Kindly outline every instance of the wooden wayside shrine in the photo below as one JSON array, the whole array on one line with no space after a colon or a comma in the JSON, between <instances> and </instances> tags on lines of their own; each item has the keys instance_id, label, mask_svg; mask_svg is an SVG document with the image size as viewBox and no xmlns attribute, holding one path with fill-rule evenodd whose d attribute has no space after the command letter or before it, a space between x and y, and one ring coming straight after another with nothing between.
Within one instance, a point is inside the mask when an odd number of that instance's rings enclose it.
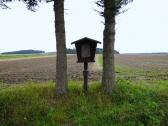
<instances>
[{"instance_id":1,"label":"wooden wayside shrine","mask_svg":"<svg viewBox=\"0 0 168 126\"><path fill-rule=\"evenodd\" d=\"M84 88L83 86L85 94L88 92L88 72L89 74L88 67L88 62L95 62L95 55L96 51L97 43L101 44L101 42L86 37L81 39L80 39L71 43L71 44L75 44L77 55L77 62L80 63L84 63L84 69L83 73L84 79Z\"/></svg>"}]
</instances>

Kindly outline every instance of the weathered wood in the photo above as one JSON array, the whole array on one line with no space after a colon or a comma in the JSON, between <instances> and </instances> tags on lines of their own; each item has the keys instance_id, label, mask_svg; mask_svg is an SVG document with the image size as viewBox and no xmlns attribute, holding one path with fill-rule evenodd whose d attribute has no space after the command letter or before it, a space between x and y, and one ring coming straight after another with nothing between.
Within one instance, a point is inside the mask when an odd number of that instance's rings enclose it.
<instances>
[{"instance_id":1,"label":"weathered wood","mask_svg":"<svg viewBox=\"0 0 168 126\"><path fill-rule=\"evenodd\" d=\"M71 43L71 44L75 44L77 55L78 60L77 61L78 63L89 62L95 62L94 57L95 59L96 47L98 42L100 44L101 42L85 37L86 38L83 38Z\"/></svg>"},{"instance_id":2,"label":"weathered wood","mask_svg":"<svg viewBox=\"0 0 168 126\"><path fill-rule=\"evenodd\" d=\"M83 88L85 95L86 95L88 91L88 62L95 62L94 57L95 59L96 47L98 42L100 44L101 42L85 37L86 38L83 38L71 43L71 44L75 44L76 48L77 55L78 61L76 62L80 63L84 63L84 72L83 70L84 82Z\"/></svg>"},{"instance_id":3,"label":"weathered wood","mask_svg":"<svg viewBox=\"0 0 168 126\"><path fill-rule=\"evenodd\" d=\"M84 69L83 73L84 79L84 85L83 90L84 88L84 93L87 94L88 90L88 72L89 74L88 67L88 62L84 62Z\"/></svg>"}]
</instances>

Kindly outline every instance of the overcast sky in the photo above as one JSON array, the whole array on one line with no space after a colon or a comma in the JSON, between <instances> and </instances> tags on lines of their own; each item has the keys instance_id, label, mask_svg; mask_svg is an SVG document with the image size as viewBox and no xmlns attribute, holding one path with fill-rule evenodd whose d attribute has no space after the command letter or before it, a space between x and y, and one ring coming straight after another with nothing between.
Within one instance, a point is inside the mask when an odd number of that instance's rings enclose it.
<instances>
[{"instance_id":1,"label":"overcast sky","mask_svg":"<svg viewBox=\"0 0 168 126\"><path fill-rule=\"evenodd\" d=\"M156 52L168 52L168 0L135 0L126 8L129 8L127 12L118 16L117 19L116 32L116 36L115 49L122 53L133 53ZM51 3L40 5L37 12L31 12L27 10L23 3L16 2L8 5L13 9L4 10L0 8L0 52L12 51L26 49L34 49L43 50L49 52L55 51L55 45L54 22L53 3ZM96 5L94 4L94 0L66 0L65 4L66 12L65 10L66 33L67 48L73 48L75 47L69 43L83 37L89 37L97 40L102 42L104 25L102 24L103 18L98 15L94 10L97 9ZM103 47L100 44L99 47Z\"/></svg>"}]
</instances>

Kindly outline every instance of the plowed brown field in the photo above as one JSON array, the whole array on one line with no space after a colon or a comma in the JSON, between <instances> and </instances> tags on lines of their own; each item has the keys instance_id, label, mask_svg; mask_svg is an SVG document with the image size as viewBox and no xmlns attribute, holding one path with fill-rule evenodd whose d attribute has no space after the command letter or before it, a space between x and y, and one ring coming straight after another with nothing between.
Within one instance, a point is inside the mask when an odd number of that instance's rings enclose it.
<instances>
[{"instance_id":1,"label":"plowed brown field","mask_svg":"<svg viewBox=\"0 0 168 126\"><path fill-rule=\"evenodd\" d=\"M56 75L56 58L54 57L42 57L40 58L24 59L16 60L12 60L0 61L0 81L4 82L5 83L21 83L28 80L41 81L54 80ZM83 78L82 74L83 68L83 64L79 63L76 63L76 55L68 55L68 78L71 79L80 80ZM101 73L99 72L97 72L93 67L93 63L89 64L90 75L92 74L92 76L88 76L90 80L95 80L99 79L100 76L97 76Z\"/></svg>"},{"instance_id":2,"label":"plowed brown field","mask_svg":"<svg viewBox=\"0 0 168 126\"><path fill-rule=\"evenodd\" d=\"M140 69L146 71L150 71L152 70L157 71L168 72L168 54L123 54L121 55L117 55L115 56L116 60L116 64L120 64L120 65L135 69Z\"/></svg>"},{"instance_id":3,"label":"plowed brown field","mask_svg":"<svg viewBox=\"0 0 168 126\"><path fill-rule=\"evenodd\" d=\"M28 80L41 81L54 80L56 75L56 58L54 57L43 57L39 58L25 59L0 61L0 81L7 83L22 83ZM164 72L164 76L168 77L168 55L164 54L136 54L132 55L128 54L120 55L115 55L116 63L129 68L135 69L139 69L145 71L160 71ZM82 80L83 78L83 74L82 76L83 70L83 64L79 63L76 63L76 55L68 55L68 76L69 80ZM96 63L94 63L89 64L89 72L90 70L89 80L100 80L101 78L101 70L97 67Z\"/></svg>"}]
</instances>

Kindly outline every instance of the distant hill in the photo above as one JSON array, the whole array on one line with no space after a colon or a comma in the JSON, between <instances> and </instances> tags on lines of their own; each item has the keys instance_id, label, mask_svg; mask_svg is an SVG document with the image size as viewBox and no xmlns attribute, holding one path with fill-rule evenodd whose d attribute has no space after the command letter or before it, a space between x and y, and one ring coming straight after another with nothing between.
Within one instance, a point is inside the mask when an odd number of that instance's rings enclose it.
<instances>
[{"instance_id":1,"label":"distant hill","mask_svg":"<svg viewBox=\"0 0 168 126\"><path fill-rule=\"evenodd\" d=\"M67 48L67 54L76 54L76 49L74 47L73 49ZM102 54L103 53L103 49L101 48L97 48L96 50L96 54ZM119 54L119 52L115 50L115 54Z\"/></svg>"},{"instance_id":2,"label":"distant hill","mask_svg":"<svg viewBox=\"0 0 168 126\"><path fill-rule=\"evenodd\" d=\"M45 53L45 51L39 50L18 50L20 51L15 51L0 53L3 54L38 54Z\"/></svg>"}]
</instances>

